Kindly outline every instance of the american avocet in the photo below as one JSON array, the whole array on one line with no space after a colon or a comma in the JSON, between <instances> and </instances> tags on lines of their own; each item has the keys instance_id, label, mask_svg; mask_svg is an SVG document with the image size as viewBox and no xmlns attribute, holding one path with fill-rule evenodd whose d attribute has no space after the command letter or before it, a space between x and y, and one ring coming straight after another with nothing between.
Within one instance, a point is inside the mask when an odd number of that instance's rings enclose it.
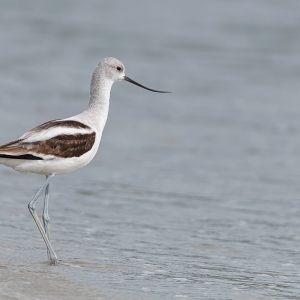
<instances>
[{"instance_id":1,"label":"american avocet","mask_svg":"<svg viewBox=\"0 0 300 300\"><path fill-rule=\"evenodd\" d=\"M146 87L134 81L125 75L125 69L123 64L115 58L109 57L100 61L93 73L90 88L90 98L88 108L81 113L70 118L54 120L50 121L38 126L23 134L19 139L0 146L0 164L10 167L17 171L25 173L29 172L38 174L45 175L46 179L38 191L29 203L28 206L30 212L35 221L47 247L48 256L50 264L54 265L58 263L58 259L50 243L48 206L49 196L49 184L55 175L60 174L68 173L85 166L92 160L98 149L105 124L108 116L110 93L112 85L115 82L124 80L151 91L162 93L167 93L169 92L154 90ZM43 217L43 226L35 210L35 203L45 189Z\"/></svg>"}]
</instances>

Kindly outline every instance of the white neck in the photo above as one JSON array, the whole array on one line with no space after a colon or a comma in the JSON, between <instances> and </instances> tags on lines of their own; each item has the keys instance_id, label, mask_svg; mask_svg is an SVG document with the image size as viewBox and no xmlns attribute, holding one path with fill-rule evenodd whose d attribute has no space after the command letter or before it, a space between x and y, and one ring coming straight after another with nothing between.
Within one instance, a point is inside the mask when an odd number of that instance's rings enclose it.
<instances>
[{"instance_id":1,"label":"white neck","mask_svg":"<svg viewBox=\"0 0 300 300\"><path fill-rule=\"evenodd\" d=\"M109 106L110 93L113 82L112 80L105 77L105 74L102 73L100 68L97 66L93 74L90 89L90 98L88 108L82 113L86 119L88 119L89 123L97 129L101 133L102 133L108 116Z\"/></svg>"}]
</instances>

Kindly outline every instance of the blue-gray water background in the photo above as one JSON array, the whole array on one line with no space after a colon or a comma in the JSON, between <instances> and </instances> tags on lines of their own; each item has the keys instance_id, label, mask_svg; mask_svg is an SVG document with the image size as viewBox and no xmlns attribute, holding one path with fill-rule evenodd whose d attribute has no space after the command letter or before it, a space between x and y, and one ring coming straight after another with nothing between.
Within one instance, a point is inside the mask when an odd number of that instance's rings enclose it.
<instances>
[{"instance_id":1,"label":"blue-gray water background","mask_svg":"<svg viewBox=\"0 0 300 300\"><path fill-rule=\"evenodd\" d=\"M54 247L63 264L53 268L47 265L45 245L27 209L27 204L44 180L42 176L21 174L0 166L0 299L273 299L300 299L300 234L300 37L300 2L296 0L212 1L119 1L7 1L0 2L0 106L0 144L17 138L24 132L45 121L74 115L86 108L92 71L102 57L113 56L125 63L126 74L139 82L155 89L171 90L173 94L155 94L124 82L115 84L112 90L109 116L98 154L89 166L74 173L56 177L50 187L51 234ZM40 213L42 208L42 198L36 205Z\"/></svg>"}]
</instances>

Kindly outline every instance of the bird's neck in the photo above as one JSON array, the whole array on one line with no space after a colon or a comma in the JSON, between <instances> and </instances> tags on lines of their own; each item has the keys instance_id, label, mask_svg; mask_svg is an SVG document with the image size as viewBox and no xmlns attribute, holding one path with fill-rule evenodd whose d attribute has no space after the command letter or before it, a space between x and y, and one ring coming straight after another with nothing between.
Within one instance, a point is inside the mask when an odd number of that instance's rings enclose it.
<instances>
[{"instance_id":1,"label":"bird's neck","mask_svg":"<svg viewBox=\"0 0 300 300\"><path fill-rule=\"evenodd\" d=\"M92 125L96 127L101 133L106 123L109 109L109 105L110 93L113 82L112 80L108 79L102 74L98 72L97 67L93 74L90 91L90 98L88 107L85 113L89 115L89 120L93 123Z\"/></svg>"}]
</instances>

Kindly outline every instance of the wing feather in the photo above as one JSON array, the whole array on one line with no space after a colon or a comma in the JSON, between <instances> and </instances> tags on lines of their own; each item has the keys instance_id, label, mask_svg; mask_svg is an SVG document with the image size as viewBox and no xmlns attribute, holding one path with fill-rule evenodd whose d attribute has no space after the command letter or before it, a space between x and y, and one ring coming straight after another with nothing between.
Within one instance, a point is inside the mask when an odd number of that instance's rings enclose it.
<instances>
[{"instance_id":1,"label":"wing feather","mask_svg":"<svg viewBox=\"0 0 300 300\"><path fill-rule=\"evenodd\" d=\"M19 140L10 142L4 145L0 146L0 157L4 158L25 159L33 160L40 159L52 159L55 157L65 158L78 157L89 151L93 147L96 137L96 132L90 127L80 122L71 120L54 120L56 121L51 121L34 128L28 132L21 136Z\"/></svg>"}]
</instances>

